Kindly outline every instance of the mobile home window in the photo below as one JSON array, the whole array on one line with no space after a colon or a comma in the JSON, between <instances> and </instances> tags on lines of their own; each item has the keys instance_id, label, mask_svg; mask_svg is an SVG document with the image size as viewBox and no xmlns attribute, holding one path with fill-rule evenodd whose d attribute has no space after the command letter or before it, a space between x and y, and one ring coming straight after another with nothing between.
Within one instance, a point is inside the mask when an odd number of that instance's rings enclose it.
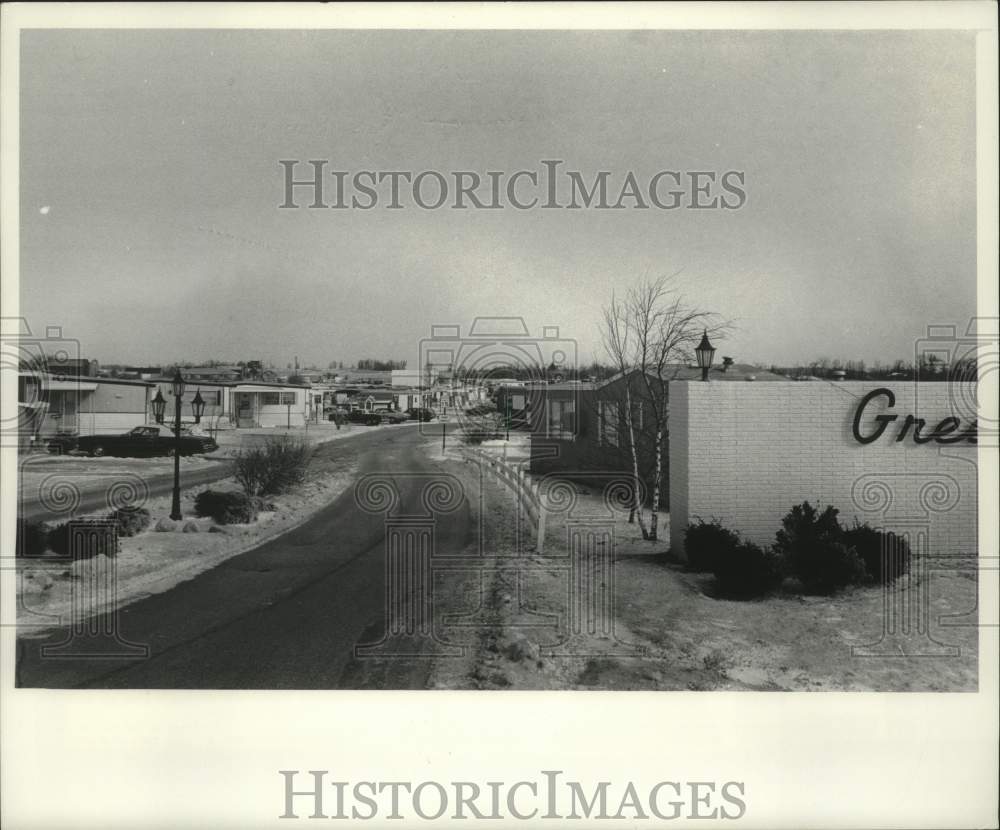
<instances>
[{"instance_id":1,"label":"mobile home window","mask_svg":"<svg viewBox=\"0 0 1000 830\"><path fill-rule=\"evenodd\" d=\"M552 400L548 401L548 413L547 436L565 440L570 440L574 438L576 430L575 418L576 412L574 400L565 401Z\"/></svg>"},{"instance_id":2,"label":"mobile home window","mask_svg":"<svg viewBox=\"0 0 1000 830\"><path fill-rule=\"evenodd\" d=\"M267 392L262 394L262 404L272 406L278 405L282 406L293 405L296 403L296 393L292 392Z\"/></svg>"}]
</instances>

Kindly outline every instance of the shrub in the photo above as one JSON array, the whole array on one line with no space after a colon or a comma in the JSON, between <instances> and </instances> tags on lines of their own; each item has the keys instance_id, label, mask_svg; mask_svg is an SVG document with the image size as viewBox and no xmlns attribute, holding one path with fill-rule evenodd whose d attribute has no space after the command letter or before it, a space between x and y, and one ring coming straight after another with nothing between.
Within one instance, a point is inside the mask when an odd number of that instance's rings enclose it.
<instances>
[{"instance_id":1,"label":"shrub","mask_svg":"<svg viewBox=\"0 0 1000 830\"><path fill-rule=\"evenodd\" d=\"M866 582L867 574L864 564L853 547L837 541L821 541L813 550L810 556L800 558L800 569L797 574L806 592L814 594L829 594L846 586Z\"/></svg>"},{"instance_id":2,"label":"shrub","mask_svg":"<svg viewBox=\"0 0 1000 830\"><path fill-rule=\"evenodd\" d=\"M202 517L210 517L219 524L251 523L256 519L258 511L258 503L256 499L243 492L235 491L222 491L204 490L196 496L194 505L196 514Z\"/></svg>"},{"instance_id":3,"label":"shrub","mask_svg":"<svg viewBox=\"0 0 1000 830\"><path fill-rule=\"evenodd\" d=\"M837 519L839 511L830 505L821 512L807 501L794 506L782 521L782 529L776 533L775 551L784 558L792 575L798 578L807 593L828 594L848 585L864 582L867 576L864 564L853 547L846 543L843 530Z\"/></svg>"},{"instance_id":4,"label":"shrub","mask_svg":"<svg viewBox=\"0 0 1000 830\"><path fill-rule=\"evenodd\" d=\"M132 537L147 529L152 521L149 511L142 507L126 506L108 514L107 519L116 523L118 527L118 536L123 537Z\"/></svg>"},{"instance_id":5,"label":"shrub","mask_svg":"<svg viewBox=\"0 0 1000 830\"><path fill-rule=\"evenodd\" d=\"M313 449L305 441L285 436L270 439L262 445L241 449L235 457L235 478L248 497L281 493L304 480Z\"/></svg>"},{"instance_id":6,"label":"shrub","mask_svg":"<svg viewBox=\"0 0 1000 830\"><path fill-rule=\"evenodd\" d=\"M88 559L103 553L109 557L117 555L119 548L118 532L116 523L99 519L90 519L86 520L73 520L56 526L51 529L48 539L50 546L55 553L61 556ZM74 536L84 542L74 551L72 545Z\"/></svg>"},{"instance_id":7,"label":"shrub","mask_svg":"<svg viewBox=\"0 0 1000 830\"><path fill-rule=\"evenodd\" d=\"M462 423L462 440L468 444L480 444L485 441L502 438L505 433L505 423L502 415L495 413L488 413L472 415L467 413Z\"/></svg>"},{"instance_id":8,"label":"shrub","mask_svg":"<svg viewBox=\"0 0 1000 830\"><path fill-rule=\"evenodd\" d=\"M821 514L807 500L800 505L793 506L791 510L782 520L782 529L776 533L776 549L791 555L803 549L807 549L814 543L824 540L840 540L843 532L837 518L839 511L835 508L828 505Z\"/></svg>"},{"instance_id":9,"label":"shrub","mask_svg":"<svg viewBox=\"0 0 1000 830\"><path fill-rule=\"evenodd\" d=\"M49 527L43 523L28 522L20 519L17 523L17 530L16 555L23 557L33 557L42 556L48 548Z\"/></svg>"},{"instance_id":10,"label":"shrub","mask_svg":"<svg viewBox=\"0 0 1000 830\"><path fill-rule=\"evenodd\" d=\"M736 598L746 598L762 596L777 588L781 583L783 577L780 557L769 549L764 549L749 541L739 541L736 545L720 547L715 553L713 570L716 578L716 583L720 593Z\"/></svg>"},{"instance_id":11,"label":"shrub","mask_svg":"<svg viewBox=\"0 0 1000 830\"><path fill-rule=\"evenodd\" d=\"M717 556L722 553L730 553L740 542L738 534L724 527L717 521L706 522L700 518L697 523L691 523L685 530L685 551L689 570L700 572L714 572Z\"/></svg>"},{"instance_id":12,"label":"shrub","mask_svg":"<svg viewBox=\"0 0 1000 830\"><path fill-rule=\"evenodd\" d=\"M873 580L880 583L889 583L909 571L911 555L911 551L906 539L891 532L885 532L872 528L867 524L858 524L844 532L844 542L856 550L863 563L868 576Z\"/></svg>"}]
</instances>

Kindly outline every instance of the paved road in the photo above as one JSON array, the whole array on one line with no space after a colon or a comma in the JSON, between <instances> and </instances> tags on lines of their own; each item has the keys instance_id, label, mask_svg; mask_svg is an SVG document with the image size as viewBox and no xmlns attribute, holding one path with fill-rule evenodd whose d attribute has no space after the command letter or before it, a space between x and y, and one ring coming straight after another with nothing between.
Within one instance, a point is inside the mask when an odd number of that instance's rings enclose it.
<instances>
[{"instance_id":1,"label":"paved road","mask_svg":"<svg viewBox=\"0 0 1000 830\"><path fill-rule=\"evenodd\" d=\"M41 649L67 640L69 629L55 630L43 638L18 640L17 685L26 687L163 688L425 688L431 665L427 659L358 660L353 657L355 644L377 642L385 629L385 517L358 509L353 487L298 528L164 593L138 602L119 611L119 631L127 641L150 645L150 658L133 660L42 656ZM442 471L420 448L427 439L415 428L378 432L347 444L335 443L319 448L318 453L359 452L360 474L387 473L400 493L398 513L421 513L421 491L429 476ZM437 550L459 552L468 542L471 534L468 504L463 500L456 511L437 517ZM88 648L90 643L107 640L74 640L71 647Z\"/></svg>"}]
</instances>

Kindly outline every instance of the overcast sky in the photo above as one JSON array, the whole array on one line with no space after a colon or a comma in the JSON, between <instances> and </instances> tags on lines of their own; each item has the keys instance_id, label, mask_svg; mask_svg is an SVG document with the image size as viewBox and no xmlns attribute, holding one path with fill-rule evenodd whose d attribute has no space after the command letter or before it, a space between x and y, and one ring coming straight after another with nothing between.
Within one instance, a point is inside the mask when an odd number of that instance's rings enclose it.
<instances>
[{"instance_id":1,"label":"overcast sky","mask_svg":"<svg viewBox=\"0 0 1000 830\"><path fill-rule=\"evenodd\" d=\"M434 324L469 324L475 316L523 316L534 334L547 325L578 341L582 357L600 356L597 323L606 298L644 276L676 272L690 302L738 320L739 328L719 349L741 361L791 363L824 356L888 361L909 356L928 323L961 325L975 312L975 93L973 35L958 33L127 31L27 31L21 46L21 313L36 330L53 324L82 341L82 353L108 364L213 358L325 364L367 357L416 360L418 344ZM369 210L277 210L284 194L280 159L314 159L341 170L538 170L541 159L560 159L589 178L600 170L648 177L659 170L745 170L747 202L741 210Z\"/></svg>"}]
</instances>

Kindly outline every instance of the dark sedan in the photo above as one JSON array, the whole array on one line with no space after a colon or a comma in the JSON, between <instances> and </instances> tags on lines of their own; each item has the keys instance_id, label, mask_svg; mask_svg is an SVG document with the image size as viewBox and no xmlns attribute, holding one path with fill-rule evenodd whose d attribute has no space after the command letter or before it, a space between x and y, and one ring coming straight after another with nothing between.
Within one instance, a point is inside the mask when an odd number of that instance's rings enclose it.
<instances>
[{"instance_id":1,"label":"dark sedan","mask_svg":"<svg viewBox=\"0 0 1000 830\"><path fill-rule=\"evenodd\" d=\"M109 456L128 457L147 457L173 455L177 444L172 428L162 425L146 425L136 427L125 433L115 435L57 436L51 439L48 444L49 451L55 453L83 452L93 457ZM218 447L217 441L207 436L194 434L182 428L179 449L181 455L193 455L214 452Z\"/></svg>"},{"instance_id":2,"label":"dark sedan","mask_svg":"<svg viewBox=\"0 0 1000 830\"><path fill-rule=\"evenodd\" d=\"M412 420L426 422L433 420L436 416L433 410L426 408L411 408L406 411Z\"/></svg>"},{"instance_id":3,"label":"dark sedan","mask_svg":"<svg viewBox=\"0 0 1000 830\"><path fill-rule=\"evenodd\" d=\"M347 420L352 423L361 423L370 426L376 426L381 424L381 417L379 413L360 410L353 410L347 415Z\"/></svg>"}]
</instances>

